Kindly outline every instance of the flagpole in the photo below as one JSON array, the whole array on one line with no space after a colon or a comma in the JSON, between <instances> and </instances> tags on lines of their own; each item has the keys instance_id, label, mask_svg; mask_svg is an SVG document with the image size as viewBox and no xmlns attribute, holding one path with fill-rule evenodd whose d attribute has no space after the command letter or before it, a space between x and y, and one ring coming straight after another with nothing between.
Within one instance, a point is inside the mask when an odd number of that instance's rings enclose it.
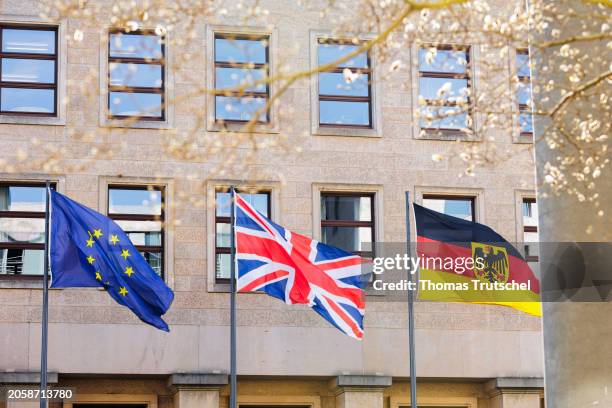
<instances>
[{"instance_id":1,"label":"flagpole","mask_svg":"<svg viewBox=\"0 0 612 408\"><path fill-rule=\"evenodd\" d=\"M409 342L409 354L410 376L410 388L411 408L417 408L416 368L415 363L415 340L414 336L415 332L414 323L414 291L411 290L415 275L412 270L408 270L408 280L410 284L408 292L408 320ZM410 216L410 194L407 190L405 193L406 207L406 229L407 253L408 257L411 257L411 239Z\"/></svg>"},{"instance_id":2,"label":"flagpole","mask_svg":"<svg viewBox=\"0 0 612 408\"><path fill-rule=\"evenodd\" d=\"M231 226L230 251L231 255L230 284L230 341L230 399L229 408L236 408L237 379L236 372L236 286L235 265L236 261L235 256L236 252L235 243L235 187L231 186L230 190L231 196L231 211L230 220Z\"/></svg>"},{"instance_id":3,"label":"flagpole","mask_svg":"<svg viewBox=\"0 0 612 408\"><path fill-rule=\"evenodd\" d=\"M46 398L47 380L47 353L48 331L48 289L49 257L49 234L50 212L50 181L47 179L45 194L46 198L45 209L45 233L43 283L43 292L41 332L41 349L40 382L40 408L46 408Z\"/></svg>"}]
</instances>

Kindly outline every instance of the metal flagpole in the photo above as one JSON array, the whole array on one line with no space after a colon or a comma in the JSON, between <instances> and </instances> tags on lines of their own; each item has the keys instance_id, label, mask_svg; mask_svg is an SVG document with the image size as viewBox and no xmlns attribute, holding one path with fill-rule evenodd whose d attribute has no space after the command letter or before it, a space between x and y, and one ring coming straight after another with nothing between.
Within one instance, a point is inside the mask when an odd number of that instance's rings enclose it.
<instances>
[{"instance_id":1,"label":"metal flagpole","mask_svg":"<svg viewBox=\"0 0 612 408\"><path fill-rule=\"evenodd\" d=\"M43 285L42 321L41 346L40 385L40 408L46 408L46 398L47 380L47 356L48 322L48 289L49 257L49 234L50 212L50 181L46 180L46 187L45 221L45 235L44 258Z\"/></svg>"},{"instance_id":2,"label":"metal flagpole","mask_svg":"<svg viewBox=\"0 0 612 408\"><path fill-rule=\"evenodd\" d=\"M236 395L237 389L236 366L236 294L235 255L236 251L235 244L235 187L231 186L230 190L231 194L231 213L230 217L231 227L231 233L230 244L231 248L230 291L230 327L231 325L230 334L230 399L229 408L236 408Z\"/></svg>"},{"instance_id":3,"label":"metal flagpole","mask_svg":"<svg viewBox=\"0 0 612 408\"><path fill-rule=\"evenodd\" d=\"M409 341L410 383L411 408L417 408L416 368L415 363L414 312L414 292L412 288L416 272L408 270L408 279L409 283L408 298L408 319ZM410 194L407 190L405 194L406 206L406 229L407 253L408 257L411 257L411 241L410 218Z\"/></svg>"}]
</instances>

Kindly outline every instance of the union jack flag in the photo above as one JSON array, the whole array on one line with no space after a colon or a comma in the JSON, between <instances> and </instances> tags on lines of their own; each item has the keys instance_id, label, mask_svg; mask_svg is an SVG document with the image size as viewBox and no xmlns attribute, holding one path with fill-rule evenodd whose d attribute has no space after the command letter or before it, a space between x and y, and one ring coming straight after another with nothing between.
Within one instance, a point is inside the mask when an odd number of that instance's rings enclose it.
<instances>
[{"instance_id":1,"label":"union jack flag","mask_svg":"<svg viewBox=\"0 0 612 408\"><path fill-rule=\"evenodd\" d=\"M335 247L329 246L307 237L287 230L263 216L241 197L236 193L235 206L235 228L237 275L237 292L262 291L289 304L307 304L329 322L344 333L359 340L363 337L363 322L365 303L363 288L367 281L361 272L362 258Z\"/></svg>"}]
</instances>

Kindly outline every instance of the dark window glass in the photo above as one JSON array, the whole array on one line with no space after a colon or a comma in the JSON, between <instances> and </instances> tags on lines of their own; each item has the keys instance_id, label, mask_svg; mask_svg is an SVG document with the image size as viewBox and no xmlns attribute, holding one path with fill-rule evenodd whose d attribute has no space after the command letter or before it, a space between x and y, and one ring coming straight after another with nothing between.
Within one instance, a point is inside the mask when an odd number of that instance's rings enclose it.
<instances>
[{"instance_id":1,"label":"dark window glass","mask_svg":"<svg viewBox=\"0 0 612 408\"><path fill-rule=\"evenodd\" d=\"M0 113L25 114L43 116L56 116L57 82L57 28L41 26L23 27L0 26L0 35L2 39L2 46L0 54Z\"/></svg>"},{"instance_id":2,"label":"dark window glass","mask_svg":"<svg viewBox=\"0 0 612 408\"><path fill-rule=\"evenodd\" d=\"M423 206L432 210L448 215L470 221L475 221L474 197L434 196L427 195L423 197Z\"/></svg>"},{"instance_id":3,"label":"dark window glass","mask_svg":"<svg viewBox=\"0 0 612 408\"><path fill-rule=\"evenodd\" d=\"M44 226L46 194L44 184L0 184L0 276L6 275L29 276L42 276L43 272L44 248Z\"/></svg>"},{"instance_id":4,"label":"dark window glass","mask_svg":"<svg viewBox=\"0 0 612 408\"><path fill-rule=\"evenodd\" d=\"M532 100L531 99L531 79L530 62L528 50L524 49L518 49L516 55L516 66L518 83L517 88L517 97L519 112L519 124L521 135L531 137L533 136Z\"/></svg>"},{"instance_id":5,"label":"dark window glass","mask_svg":"<svg viewBox=\"0 0 612 408\"><path fill-rule=\"evenodd\" d=\"M133 33L112 32L109 36L108 80L109 80L108 106L110 118L141 118L151 120L165 120L165 92L164 77L165 55L164 37L144 31Z\"/></svg>"},{"instance_id":6,"label":"dark window glass","mask_svg":"<svg viewBox=\"0 0 612 408\"><path fill-rule=\"evenodd\" d=\"M419 92L420 128L427 130L443 130L459 132L469 127L469 109L471 97L471 90L469 70L469 47L454 47L441 45L433 47L427 47L419 49Z\"/></svg>"},{"instance_id":7,"label":"dark window glass","mask_svg":"<svg viewBox=\"0 0 612 408\"><path fill-rule=\"evenodd\" d=\"M269 122L269 112L265 109L269 99L269 87L265 84L255 84L255 82L265 80L269 75L269 36L243 36L227 34L216 34L215 41L215 87L219 94L215 96L215 119L219 121L242 122L248 122L256 116L257 122Z\"/></svg>"},{"instance_id":8,"label":"dark window glass","mask_svg":"<svg viewBox=\"0 0 612 408\"><path fill-rule=\"evenodd\" d=\"M372 257L374 239L373 194L345 193L321 193L321 238L322 242L365 257Z\"/></svg>"},{"instance_id":9,"label":"dark window glass","mask_svg":"<svg viewBox=\"0 0 612 408\"><path fill-rule=\"evenodd\" d=\"M225 282L229 281L230 275L230 253L231 227L230 223L231 209L231 194L227 191L216 191L215 212L215 276L217 282ZM240 192L241 197L250 204L258 211L269 218L271 209L269 192L260 192L254 193Z\"/></svg>"},{"instance_id":10,"label":"dark window glass","mask_svg":"<svg viewBox=\"0 0 612 408\"><path fill-rule=\"evenodd\" d=\"M164 255L164 190L159 186L110 186L108 190L108 214L128 236L134 245L144 257L156 273L163 277L164 273L163 263Z\"/></svg>"},{"instance_id":11,"label":"dark window glass","mask_svg":"<svg viewBox=\"0 0 612 408\"><path fill-rule=\"evenodd\" d=\"M319 124L325 126L346 126L371 127L371 72L369 55L366 51L350 58L350 59L320 73L318 77L319 109ZM318 40L318 62L320 66L331 63L358 51L361 46L353 44L346 44L340 41L322 39Z\"/></svg>"}]
</instances>

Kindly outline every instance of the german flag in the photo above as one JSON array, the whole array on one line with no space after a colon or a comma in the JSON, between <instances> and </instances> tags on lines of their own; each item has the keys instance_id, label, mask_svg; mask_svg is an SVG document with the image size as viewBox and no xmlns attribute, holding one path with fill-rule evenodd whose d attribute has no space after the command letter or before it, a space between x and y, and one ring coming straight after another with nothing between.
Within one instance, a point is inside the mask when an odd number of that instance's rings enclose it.
<instances>
[{"instance_id":1,"label":"german flag","mask_svg":"<svg viewBox=\"0 0 612 408\"><path fill-rule=\"evenodd\" d=\"M425 300L495 304L512 307L532 315L541 316L540 283L521 254L500 235L486 225L446 215L415 204L414 208L417 232L417 252L420 259L419 298Z\"/></svg>"}]
</instances>

